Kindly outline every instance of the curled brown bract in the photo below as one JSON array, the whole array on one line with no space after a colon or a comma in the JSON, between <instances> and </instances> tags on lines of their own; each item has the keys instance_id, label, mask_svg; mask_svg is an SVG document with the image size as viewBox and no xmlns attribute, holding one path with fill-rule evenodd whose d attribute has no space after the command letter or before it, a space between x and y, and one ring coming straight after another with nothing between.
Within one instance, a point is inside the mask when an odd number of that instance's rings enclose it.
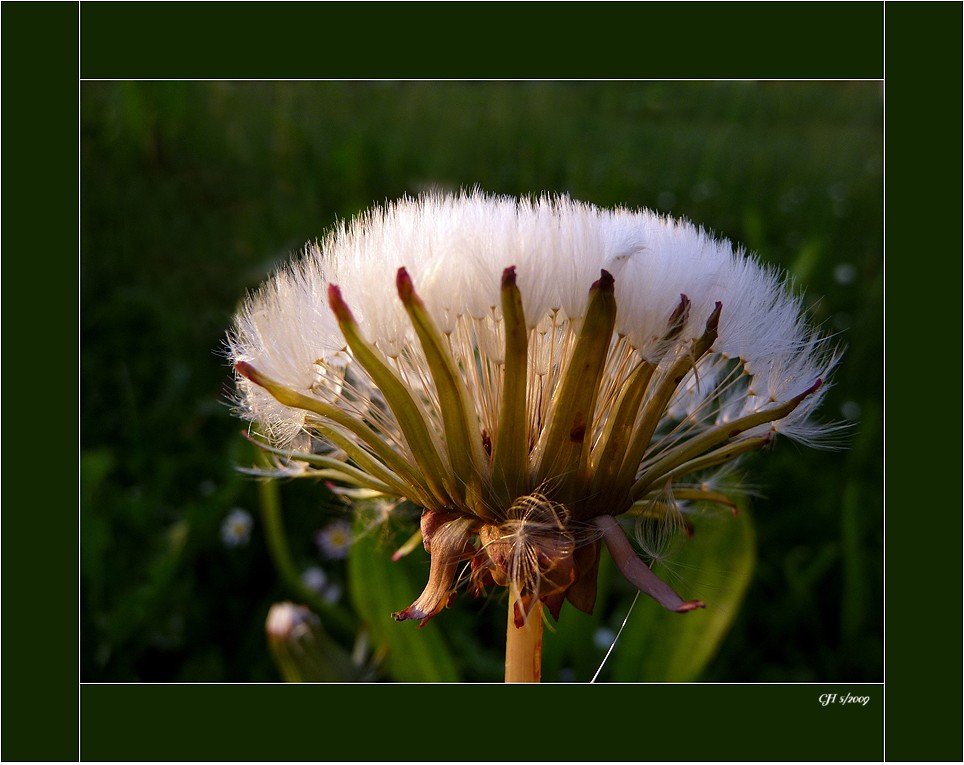
<instances>
[{"instance_id":1,"label":"curled brown bract","mask_svg":"<svg viewBox=\"0 0 964 765\"><path fill-rule=\"evenodd\" d=\"M455 593L455 584L459 563L473 555L475 551L472 541L476 519L455 514L429 511L423 511L421 518L421 528L424 546L431 558L429 580L420 597L405 610L391 614L397 621L420 619L420 626L448 606Z\"/></svg>"}]
</instances>

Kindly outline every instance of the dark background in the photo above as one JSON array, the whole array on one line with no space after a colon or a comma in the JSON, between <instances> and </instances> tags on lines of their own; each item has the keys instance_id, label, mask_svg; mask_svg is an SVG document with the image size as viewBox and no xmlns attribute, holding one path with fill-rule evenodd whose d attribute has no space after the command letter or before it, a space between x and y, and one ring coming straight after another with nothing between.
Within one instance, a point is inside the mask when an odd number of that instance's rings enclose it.
<instances>
[{"instance_id":1,"label":"dark background","mask_svg":"<svg viewBox=\"0 0 964 765\"><path fill-rule=\"evenodd\" d=\"M752 500L758 561L746 601L701 679L724 681L882 681L882 558L883 170L882 87L875 82L86 82L81 85L81 672L83 680L258 681L279 679L262 637L269 604L293 595L280 584L260 527L258 486L235 470L253 459L226 404L230 374L220 347L238 300L278 263L333 224L374 204L425 189L473 187L506 194L561 192L601 205L646 206L691 219L789 269L819 324L848 347L823 415L854 422L845 451L819 452L785 442L747 465L761 496ZM281 490L292 551L299 566L325 565L332 579L344 582L343 564L321 561L311 535L333 513L323 490L287 483ZM255 522L249 544L230 549L221 541L221 523L235 506L249 511ZM461 662L462 677L485 680L501 649L483 647ZM467 601L436 619L468 624L480 605ZM589 644L578 662L595 667L602 652ZM625 611L602 616L617 628Z\"/></svg>"}]
</instances>

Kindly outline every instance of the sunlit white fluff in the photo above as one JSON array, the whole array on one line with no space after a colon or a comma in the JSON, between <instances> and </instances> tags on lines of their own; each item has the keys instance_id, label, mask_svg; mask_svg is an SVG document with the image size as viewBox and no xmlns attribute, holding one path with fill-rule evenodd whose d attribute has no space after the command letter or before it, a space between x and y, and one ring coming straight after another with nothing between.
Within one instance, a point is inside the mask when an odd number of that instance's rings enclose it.
<instances>
[{"instance_id":1,"label":"sunlit white fluff","mask_svg":"<svg viewBox=\"0 0 964 765\"><path fill-rule=\"evenodd\" d=\"M413 331L395 291L394 272L404 265L441 330L454 335L459 317L478 322L481 355L500 362L500 279L504 268L515 266L528 325L545 329L549 321L578 321L586 307L588 289L605 267L615 278L617 306L616 332L626 337L631 351L644 358L657 351L667 317L685 293L691 302L688 322L679 338L681 347L698 336L716 301L723 303L718 337L711 354L699 365L708 369L721 356L740 360L760 404L797 394L828 374L834 360L825 343L806 326L799 298L793 295L782 275L691 224L646 211L606 210L561 197L524 200L475 193L407 199L371 211L336 229L246 300L229 341L232 361L247 360L269 376L298 391L329 397L336 388L317 385L319 374L343 368L348 360L339 329L327 305L327 285L337 283L365 335L386 355L396 359L404 347L416 344ZM285 441L300 430L304 413L281 405L259 387L241 379L241 400L248 415ZM806 401L784 432L811 442L822 430L807 423L827 386ZM533 369L545 374L550 364L548 342L532 350ZM707 379L698 388L706 398L715 394ZM470 357L475 350L462 349L462 357Z\"/></svg>"}]
</instances>

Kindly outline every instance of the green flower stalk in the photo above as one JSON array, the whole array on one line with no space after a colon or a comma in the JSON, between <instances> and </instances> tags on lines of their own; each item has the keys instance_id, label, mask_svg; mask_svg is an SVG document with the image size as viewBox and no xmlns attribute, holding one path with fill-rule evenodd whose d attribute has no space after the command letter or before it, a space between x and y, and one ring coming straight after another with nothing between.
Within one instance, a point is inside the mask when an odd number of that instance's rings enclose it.
<instances>
[{"instance_id":1,"label":"green flower stalk","mask_svg":"<svg viewBox=\"0 0 964 765\"><path fill-rule=\"evenodd\" d=\"M237 373L237 406L273 452L351 490L408 500L422 508L420 536L432 562L423 594L393 617L423 624L449 605L461 580L474 595L502 586L510 593L506 680L538 681L543 605L555 619L566 602L587 614L594 608L599 560L604 546L628 581L669 611L688 612L704 605L678 595L640 560L622 529L621 515L681 513L689 501L732 502L704 478L769 445L777 434L814 445L835 430L812 419L839 355L829 342L811 329L784 276L689 224L644 211L604 210L564 198L523 200L473 193L402 200L339 227L248 298L229 336L230 355Z\"/></svg>"}]
</instances>

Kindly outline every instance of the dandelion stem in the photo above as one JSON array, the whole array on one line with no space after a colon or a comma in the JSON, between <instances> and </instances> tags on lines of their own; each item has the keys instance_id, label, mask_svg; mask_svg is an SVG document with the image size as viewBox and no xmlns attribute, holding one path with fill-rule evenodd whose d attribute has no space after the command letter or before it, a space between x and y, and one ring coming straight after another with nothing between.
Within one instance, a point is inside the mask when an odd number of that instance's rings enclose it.
<instances>
[{"instance_id":1,"label":"dandelion stem","mask_svg":"<svg viewBox=\"0 0 964 765\"><path fill-rule=\"evenodd\" d=\"M419 475L406 461L403 455L398 453L376 435L374 431L363 421L344 411L338 407L299 393L268 377L247 362L239 361L234 365L237 372L266 390L281 404L312 413L343 428L358 438L359 442L366 444L388 467L416 486L422 484ZM366 472L372 472L369 465L359 463ZM305 423L313 424L320 430L322 424L312 423L309 418ZM375 476L387 483L391 483L379 475ZM439 503L444 507L446 498Z\"/></svg>"},{"instance_id":2,"label":"dandelion stem","mask_svg":"<svg viewBox=\"0 0 964 765\"><path fill-rule=\"evenodd\" d=\"M449 472L443 462L421 411L411 391L392 369L387 361L378 350L363 337L351 311L345 302L337 286L331 284L328 291L329 303L344 337L358 364L364 368L381 391L393 413L418 467L434 496L445 506L455 493Z\"/></svg>"},{"instance_id":3,"label":"dandelion stem","mask_svg":"<svg viewBox=\"0 0 964 765\"><path fill-rule=\"evenodd\" d=\"M617 484L617 478L631 444L634 428L641 404L658 364L644 359L636 365L626 378L598 444L593 451L592 458L595 469L590 496L599 498L604 506L611 506L617 501L610 493L610 488ZM667 331L663 342L667 347L679 335L689 316L690 302L686 294L681 294L679 304L669 317Z\"/></svg>"},{"instance_id":4,"label":"dandelion stem","mask_svg":"<svg viewBox=\"0 0 964 765\"><path fill-rule=\"evenodd\" d=\"M516 594L510 592L507 623L505 683L538 683L541 678L543 623L542 603L536 599L522 627L517 627L515 622L517 608L522 608Z\"/></svg>"},{"instance_id":5,"label":"dandelion stem","mask_svg":"<svg viewBox=\"0 0 964 765\"><path fill-rule=\"evenodd\" d=\"M433 497L429 489L420 481L418 476L404 460L396 459L391 467L380 462L353 440L333 426L323 421L313 421L308 417L306 424L341 450L363 470L396 489L399 495L418 503L423 507L435 508L437 500ZM392 472L392 467L400 468L398 474Z\"/></svg>"},{"instance_id":6,"label":"dandelion stem","mask_svg":"<svg viewBox=\"0 0 964 765\"><path fill-rule=\"evenodd\" d=\"M699 361L709 350L717 338L719 320L722 304L718 302L706 323L705 332L693 343L692 352L679 358L658 385L652 396L644 403L642 417L636 428L617 478L616 485L620 487L632 484L640 463L669 402L686 373L697 365Z\"/></svg>"},{"instance_id":7,"label":"dandelion stem","mask_svg":"<svg viewBox=\"0 0 964 765\"><path fill-rule=\"evenodd\" d=\"M328 472L311 473L315 477L336 480L363 488L372 489L384 494L391 494L396 488L348 464L344 461L318 454L300 452L276 448L255 439L243 431L243 436L250 442L263 451L291 460L299 461Z\"/></svg>"},{"instance_id":8,"label":"dandelion stem","mask_svg":"<svg viewBox=\"0 0 964 765\"><path fill-rule=\"evenodd\" d=\"M686 501L707 502L718 504L729 508L735 516L737 512L737 504L728 495L706 489L701 489L682 487L674 487L672 490L672 495L674 499Z\"/></svg>"},{"instance_id":9,"label":"dandelion stem","mask_svg":"<svg viewBox=\"0 0 964 765\"><path fill-rule=\"evenodd\" d=\"M648 362L642 361L633 370L626 379L603 433L594 461L596 467L590 496L594 497L602 495L615 483L617 473L623 462L633 434L633 429L640 405L656 367ZM604 501L609 502L612 498L607 494Z\"/></svg>"},{"instance_id":10,"label":"dandelion stem","mask_svg":"<svg viewBox=\"0 0 964 765\"><path fill-rule=\"evenodd\" d=\"M580 479L585 479L588 473L592 419L612 336L616 312L613 277L603 269L599 280L591 286L588 306L571 355L561 379L558 391L554 393L547 420L548 424L537 447L540 454L538 474L540 480L556 476L560 477L560 485L557 489L567 502L573 504L572 489Z\"/></svg>"},{"instance_id":11,"label":"dandelion stem","mask_svg":"<svg viewBox=\"0 0 964 765\"><path fill-rule=\"evenodd\" d=\"M488 513L484 500L482 480L484 460L480 426L465 382L442 338L442 334L414 289L411 278L405 268L399 268L396 280L398 293L420 343L439 398L442 422L451 466L455 476L458 495L471 508L484 518Z\"/></svg>"},{"instance_id":12,"label":"dandelion stem","mask_svg":"<svg viewBox=\"0 0 964 765\"><path fill-rule=\"evenodd\" d=\"M696 472L706 470L717 465L732 461L751 451L768 446L772 441L772 435L768 433L764 436L747 438L728 444L681 464L662 474L661 480L674 479ZM637 501L651 491L655 482L651 482L645 488L633 489L633 500Z\"/></svg>"},{"instance_id":13,"label":"dandelion stem","mask_svg":"<svg viewBox=\"0 0 964 765\"><path fill-rule=\"evenodd\" d=\"M817 390L821 384L821 380L817 380L815 384L797 396L782 404L747 415L730 422L724 423L674 447L650 467L645 470L633 486L633 494L637 495L648 488L665 473L698 456L709 449L757 426L775 421L787 416L808 396Z\"/></svg>"},{"instance_id":14,"label":"dandelion stem","mask_svg":"<svg viewBox=\"0 0 964 765\"><path fill-rule=\"evenodd\" d=\"M525 321L521 293L516 283L515 267L503 271L501 298L505 336L505 356L502 403L493 459L493 480L496 491L503 492L504 499L510 502L524 493L527 476L528 460L527 406L526 397L528 357L528 333Z\"/></svg>"}]
</instances>

